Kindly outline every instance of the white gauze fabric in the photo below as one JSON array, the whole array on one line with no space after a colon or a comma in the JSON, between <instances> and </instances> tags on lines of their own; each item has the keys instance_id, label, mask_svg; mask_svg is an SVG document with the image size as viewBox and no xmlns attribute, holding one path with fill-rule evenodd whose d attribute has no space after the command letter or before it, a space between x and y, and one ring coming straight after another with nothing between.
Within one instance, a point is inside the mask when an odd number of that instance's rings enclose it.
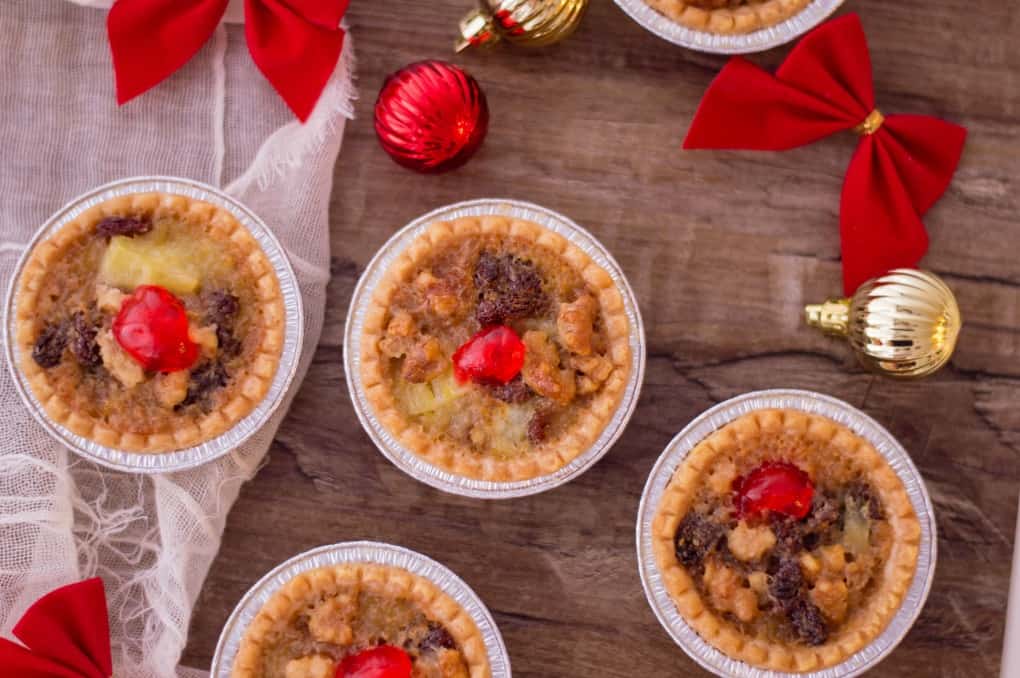
<instances>
[{"instance_id":1,"label":"white gauze fabric","mask_svg":"<svg viewBox=\"0 0 1020 678\"><path fill-rule=\"evenodd\" d=\"M240 24L222 24L195 58L165 82L121 108L115 104L114 81L105 30L106 9L81 5L109 5L109 0L4 0L0 5L0 147L0 283L6 291L26 241L51 213L79 194L108 181L136 175L170 175L194 178L223 188L262 217L286 247L304 295L306 337L296 385L307 369L320 334L329 272L328 209L333 170L346 121L352 114L352 53L349 35L343 57L309 122L299 124L250 60ZM103 577L108 596L116 677L198 676L200 672L178 667L196 597L219 546L227 514L244 482L254 475L286 410L285 405L251 441L218 461L187 472L149 476L113 472L78 458L49 437L24 408L4 363L0 368L0 632L6 637L27 607L53 588L95 575ZM242 16L235 3L226 19Z\"/></svg>"}]
</instances>

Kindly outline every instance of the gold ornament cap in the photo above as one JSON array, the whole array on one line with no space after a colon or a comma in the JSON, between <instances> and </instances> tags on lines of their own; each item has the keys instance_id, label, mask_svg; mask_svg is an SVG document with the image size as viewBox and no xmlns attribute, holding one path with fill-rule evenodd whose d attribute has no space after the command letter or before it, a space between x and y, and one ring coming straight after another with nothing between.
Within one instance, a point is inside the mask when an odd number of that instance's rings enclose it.
<instances>
[{"instance_id":1,"label":"gold ornament cap","mask_svg":"<svg viewBox=\"0 0 1020 678\"><path fill-rule=\"evenodd\" d=\"M459 23L460 37L455 44L455 51L460 52L472 46L489 47L502 39L518 45L536 47L554 44L566 38L575 31L588 4L588 0L479 0L479 7L468 13Z\"/></svg>"},{"instance_id":2,"label":"gold ornament cap","mask_svg":"<svg viewBox=\"0 0 1020 678\"><path fill-rule=\"evenodd\" d=\"M831 335L846 337L855 353L864 366L880 374L904 378L924 377L934 373L950 361L963 323L956 299L949 287L937 276L929 272L911 269L897 269L863 284L852 298L830 300L804 307L806 323Z\"/></svg>"}]
</instances>

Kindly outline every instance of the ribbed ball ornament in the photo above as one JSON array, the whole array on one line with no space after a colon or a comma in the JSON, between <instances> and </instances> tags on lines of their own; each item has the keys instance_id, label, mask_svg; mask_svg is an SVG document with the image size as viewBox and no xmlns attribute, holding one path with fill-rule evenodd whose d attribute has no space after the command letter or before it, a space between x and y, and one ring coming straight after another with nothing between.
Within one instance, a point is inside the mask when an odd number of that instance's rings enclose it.
<instances>
[{"instance_id":1,"label":"ribbed ball ornament","mask_svg":"<svg viewBox=\"0 0 1020 678\"><path fill-rule=\"evenodd\" d=\"M407 65L387 78L377 98L374 113L375 130L381 146L399 164L422 173L439 173L461 166L477 151L486 136L489 120L489 111L484 93L476 80L468 73L454 65L438 60L428 60Z\"/></svg>"},{"instance_id":2,"label":"ribbed ball ornament","mask_svg":"<svg viewBox=\"0 0 1020 678\"><path fill-rule=\"evenodd\" d=\"M472 46L491 46L502 39L513 44L530 47L539 47L553 44L570 36L576 29L588 4L588 0L478 0L478 7L467 14L460 22L460 37L455 45L456 52L460 52Z\"/></svg>"},{"instance_id":3,"label":"ribbed ball ornament","mask_svg":"<svg viewBox=\"0 0 1020 678\"><path fill-rule=\"evenodd\" d=\"M954 293L939 277L929 272L911 269L896 269L887 274L864 283L850 299L830 299L822 304L809 305L805 309L807 323L829 334L847 338L854 352L865 367L881 374L903 378L918 378L933 374L950 361L963 323Z\"/></svg>"}]
</instances>

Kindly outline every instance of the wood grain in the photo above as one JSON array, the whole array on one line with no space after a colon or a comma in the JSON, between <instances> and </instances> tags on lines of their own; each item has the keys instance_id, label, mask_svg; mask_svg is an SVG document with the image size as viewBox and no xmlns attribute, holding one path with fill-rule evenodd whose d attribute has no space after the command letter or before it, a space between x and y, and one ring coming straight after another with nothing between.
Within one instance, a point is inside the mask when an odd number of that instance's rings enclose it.
<instances>
[{"instance_id":1,"label":"wood grain","mask_svg":"<svg viewBox=\"0 0 1020 678\"><path fill-rule=\"evenodd\" d=\"M241 492L194 616L184 664L206 667L228 613L249 586L276 563L315 545L367 537L400 544L438 558L460 574L490 606L506 639L517 677L705 675L663 632L644 599L636 569L634 522L643 482L662 448L689 420L714 403L749 390L774 387L809 388L847 400L875 417L903 441L927 479L939 520L939 563L930 601L906 641L872 674L883 676L991 676L998 672L1018 491L1020 349L1020 282L1017 178L1020 174L1019 6L997 0L850 0L847 6L860 13L871 43L878 100L884 112L932 113L966 125L971 134L959 173L948 193L927 218L932 247L924 264L944 276L958 294L966 325L954 362L936 377L919 383L897 383L862 372L842 345L801 327L801 306L840 291L838 209L841 180L855 142L850 134L784 154L681 152L678 146L700 97L724 60L671 46L639 28L608 0L595 0L578 34L562 45L530 53L509 48L451 58L452 29L470 0L355 0L349 16L358 55L360 98L336 170L331 215L332 272L325 329L312 367L274 444L268 464ZM529 499L488 503L444 495L405 476L376 452L352 412L341 365L342 327L357 276L379 246L401 225L436 206L481 196L526 199L565 213L594 232L618 259L638 294L648 331L648 376L638 411L620 442L598 466L566 487ZM468 68L486 88L492 112L492 129L480 155L457 173L429 178L400 169L377 146L371 124L372 103L386 73L418 59L447 57ZM776 65L789 49L754 56L759 63Z\"/></svg>"}]
</instances>

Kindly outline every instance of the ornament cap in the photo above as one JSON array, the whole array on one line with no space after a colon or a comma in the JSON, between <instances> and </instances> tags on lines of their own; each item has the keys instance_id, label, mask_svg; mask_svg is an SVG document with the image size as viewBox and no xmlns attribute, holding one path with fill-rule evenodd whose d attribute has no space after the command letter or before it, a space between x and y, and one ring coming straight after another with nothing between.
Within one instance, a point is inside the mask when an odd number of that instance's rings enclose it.
<instances>
[{"instance_id":1,"label":"ornament cap","mask_svg":"<svg viewBox=\"0 0 1020 678\"><path fill-rule=\"evenodd\" d=\"M849 329L850 298L831 299L819 304L812 304L805 306L805 320L808 325L819 329L827 334L839 336L847 336Z\"/></svg>"},{"instance_id":2,"label":"ornament cap","mask_svg":"<svg viewBox=\"0 0 1020 678\"><path fill-rule=\"evenodd\" d=\"M500 40L500 35L495 28L492 15L480 7L471 11L462 18L459 24L459 30L461 37L455 42L455 51L459 53L473 46L490 47Z\"/></svg>"}]
</instances>

